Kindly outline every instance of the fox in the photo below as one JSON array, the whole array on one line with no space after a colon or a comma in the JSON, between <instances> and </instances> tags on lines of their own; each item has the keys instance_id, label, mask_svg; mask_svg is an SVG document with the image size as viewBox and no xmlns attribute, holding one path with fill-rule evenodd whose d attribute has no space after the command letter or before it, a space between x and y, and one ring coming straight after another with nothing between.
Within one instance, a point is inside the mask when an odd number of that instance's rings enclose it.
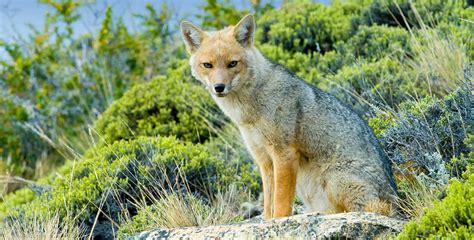
<instances>
[{"instance_id":1,"label":"fox","mask_svg":"<svg viewBox=\"0 0 474 240\"><path fill-rule=\"evenodd\" d=\"M247 149L259 168L263 189L263 214L265 219L286 217L293 215L293 206L296 196L302 200L306 212L331 213L370 211L388 215L396 208L397 189L391 167L390 161L383 151L372 130L362 118L350 108L333 96L307 83L285 67L267 58L255 47L254 38L257 25L252 14L245 16L235 25L216 31L205 31L188 21L180 21L181 35L188 53L192 76L201 82L209 92L218 106L238 128Z\"/></svg>"}]
</instances>

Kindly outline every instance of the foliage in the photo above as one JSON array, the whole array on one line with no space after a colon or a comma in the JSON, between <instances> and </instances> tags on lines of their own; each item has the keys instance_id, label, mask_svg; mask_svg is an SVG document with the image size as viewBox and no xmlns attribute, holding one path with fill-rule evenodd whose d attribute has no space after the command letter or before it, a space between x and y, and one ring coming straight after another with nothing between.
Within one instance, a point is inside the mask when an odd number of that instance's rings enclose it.
<instances>
[{"instance_id":1,"label":"foliage","mask_svg":"<svg viewBox=\"0 0 474 240\"><path fill-rule=\"evenodd\" d=\"M402 239L427 238L432 239L446 238L449 239L471 239L474 233L474 174L470 174L465 181L453 180L449 184L446 197L440 201L436 201L433 208L427 209L425 215L418 221L413 221L406 224L403 231L397 238Z\"/></svg>"},{"instance_id":2,"label":"foliage","mask_svg":"<svg viewBox=\"0 0 474 240\"><path fill-rule=\"evenodd\" d=\"M2 199L3 201L0 205L0 218L4 218L11 214L10 210L14 209L19 206L32 201L35 199L35 194L31 189L27 188L23 188L9 194Z\"/></svg>"},{"instance_id":3,"label":"foliage","mask_svg":"<svg viewBox=\"0 0 474 240\"><path fill-rule=\"evenodd\" d=\"M86 238L86 235L83 229L75 225L74 222L69 220L65 221L58 216L52 214L51 216L43 217L35 217L28 221L15 221L7 222L4 226L0 227L0 239L21 239L44 240L74 240Z\"/></svg>"},{"instance_id":4,"label":"foliage","mask_svg":"<svg viewBox=\"0 0 474 240\"><path fill-rule=\"evenodd\" d=\"M201 26L208 29L221 29L228 26L235 25L245 14L249 14L251 10L255 16L258 17L274 8L271 3L264 3L260 0L254 0L250 1L252 9L250 10L239 10L228 1L230 0L224 0L220 1L216 0L207 0L206 5L202 6L203 12L202 14L198 14L197 17L202 22Z\"/></svg>"},{"instance_id":5,"label":"foliage","mask_svg":"<svg viewBox=\"0 0 474 240\"><path fill-rule=\"evenodd\" d=\"M335 47L340 54L350 54L357 58L361 57L370 60L380 59L386 57L397 59L401 59L404 55L411 55L410 36L409 32L401 28L397 28L375 25L373 26L361 26L356 33L347 40L347 43L340 39Z\"/></svg>"},{"instance_id":6,"label":"foliage","mask_svg":"<svg viewBox=\"0 0 474 240\"><path fill-rule=\"evenodd\" d=\"M414 1L404 0L400 1L386 0L375 0L366 5L366 7L361 14L353 19L353 27L357 27L357 25L371 25L375 24L380 25L386 25L394 27L398 27L401 26L407 28L420 26L420 19L421 19L435 25L441 22L450 22L454 24L461 24L460 17L464 16L464 9L469 7L468 1L447 0L426 0Z\"/></svg>"},{"instance_id":7,"label":"foliage","mask_svg":"<svg viewBox=\"0 0 474 240\"><path fill-rule=\"evenodd\" d=\"M37 166L62 162L64 155L72 157L68 149L74 148L78 152L85 151L88 147L82 133L87 132L87 128L107 106L122 95L133 83L145 81L155 74L162 71L160 66L155 59L159 59L158 63L165 62L169 52L163 46L168 44L169 31L161 30L162 35L150 39L147 29L165 29L168 20L164 16L161 23L150 24L148 15L144 16L144 33L131 34L120 19L116 20L112 19L111 8L108 9L100 31L97 37L87 35L75 37L72 26L80 17L76 11L80 4L73 0L57 1L43 1L52 6L54 10L53 14L47 14L47 20L42 31L35 30L31 36L20 42L1 42L0 46L5 50L6 58L0 61L0 141L1 145L0 160L7 163L5 171L30 178L42 176L34 173ZM152 18L155 13L152 8L148 8Z\"/></svg>"},{"instance_id":8,"label":"foliage","mask_svg":"<svg viewBox=\"0 0 474 240\"><path fill-rule=\"evenodd\" d=\"M95 236L110 237L111 232L118 227L111 223L110 218L117 224L124 215L134 216L138 209L134 203L138 201L148 203L152 202L152 197L160 196L161 192L172 191L179 193L188 192L204 201L209 201L223 186L227 186L234 175L238 175L239 169L227 166L205 147L180 141L171 137L140 137L135 140L129 141L117 141L110 145L88 151L84 158L76 163L62 169L59 176L51 179L51 190L44 193L31 202L20 206L12 215L27 219L37 215L43 216L51 212L57 212L60 217L73 216L86 228L87 232L93 232Z\"/></svg>"},{"instance_id":9,"label":"foliage","mask_svg":"<svg viewBox=\"0 0 474 240\"><path fill-rule=\"evenodd\" d=\"M120 17L114 17L111 7L106 8L99 32L77 36L72 26L81 18L77 11L82 2L70 0L43 0L55 10L45 16L47 20L42 30L33 29L31 36L17 42L0 41L0 46L9 59L0 61L0 174L10 173L31 178L40 177L51 171L48 166L68 160L58 172L40 180L46 187L40 191L21 189L1 199L0 214L12 223L26 223L39 218L49 226L58 226L53 219L67 220L74 215L74 226L81 225L96 238L112 238L118 230L122 238L148 227L169 227L225 223L239 220L238 205L244 198L222 200L231 183L240 194L253 198L262 190L257 168L240 140L238 131L219 111L203 86L192 80L186 54L175 34L180 31L168 23L173 13L163 4L159 12L148 4L144 14L136 15L139 21L135 32L128 29ZM474 45L472 40L474 9L471 2L450 0L394 1L390 0L334 1L330 6L303 0L287 1L277 10L262 1L252 1L250 9L237 10L229 1L208 0L198 18L201 26L211 30L234 24L246 13L253 12L257 20L256 46L269 58L285 66L307 81L336 96L366 118L392 161L397 177L401 200L408 204L405 213L414 219L406 228L401 238L432 237L462 238L473 231L468 224L472 224L472 185L473 145L472 60ZM450 181L447 195L443 192ZM97 146L93 134L99 138ZM41 225L39 231L47 232Z\"/></svg>"},{"instance_id":10,"label":"foliage","mask_svg":"<svg viewBox=\"0 0 474 240\"><path fill-rule=\"evenodd\" d=\"M461 36L457 38L452 37L453 33L453 29L431 29L424 26L417 31L415 36L412 41L413 49L412 53L413 57L407 59L407 63L420 80L428 84L427 88L432 95L442 96L454 90L463 81L472 81L472 75L470 68L472 63L468 54L469 50L470 37L468 38Z\"/></svg>"},{"instance_id":11,"label":"foliage","mask_svg":"<svg viewBox=\"0 0 474 240\"><path fill-rule=\"evenodd\" d=\"M248 14L248 11L239 11L235 9L235 7L230 4L228 0L224 0L220 2L216 0L207 0L207 4L203 6L204 14L198 15L202 22L202 26L208 28L220 29L225 27L236 23L243 15Z\"/></svg>"},{"instance_id":12,"label":"foliage","mask_svg":"<svg viewBox=\"0 0 474 240\"><path fill-rule=\"evenodd\" d=\"M324 52L332 49L333 45L336 41L343 41L348 38L349 19L339 7L335 6L328 7L322 4L312 3L308 1L299 1L295 3L283 5L280 9L271 11L266 14L259 19L256 37L256 41L262 44L268 44L280 47L287 51L294 52L301 52L306 54L310 54L316 52Z\"/></svg>"},{"instance_id":13,"label":"foliage","mask_svg":"<svg viewBox=\"0 0 474 240\"><path fill-rule=\"evenodd\" d=\"M277 62L284 65L301 77L311 83L320 83L325 74L329 72L326 68L336 65L339 69L346 60L344 56L337 54L336 59L332 51L338 41L345 41L349 36L349 26L350 20L349 15L357 10L352 9L352 4L343 5L339 3L329 6L308 1L298 1L284 4L280 9L276 9L269 11L260 17L257 22L256 43L258 48L267 56Z\"/></svg>"},{"instance_id":14,"label":"foliage","mask_svg":"<svg viewBox=\"0 0 474 240\"><path fill-rule=\"evenodd\" d=\"M217 114L217 108L209 96L204 87L192 83L188 69L181 67L170 71L166 76L158 77L145 84L137 85L125 94L122 98L115 101L99 119L95 124L96 129L103 137L106 142L111 142L122 139L130 139L139 136L160 136L176 135L178 138L195 142L205 142L219 127L225 121L222 115ZM181 60L176 65L187 66L186 60Z\"/></svg>"},{"instance_id":15,"label":"foliage","mask_svg":"<svg viewBox=\"0 0 474 240\"><path fill-rule=\"evenodd\" d=\"M237 210L239 209L239 203L242 199L242 194L237 193L236 188L230 187L225 194L220 194L210 202L206 202L189 193L182 194L174 192L164 194L151 205L140 208L139 212L128 222L120 226L119 233L119 238L132 236L139 232L159 227L164 228L170 228L196 226L203 226L221 224L227 224L237 219L239 214Z\"/></svg>"},{"instance_id":16,"label":"foliage","mask_svg":"<svg viewBox=\"0 0 474 240\"><path fill-rule=\"evenodd\" d=\"M436 185L445 184L450 177L459 177L469 164L461 161L450 161L454 157L458 157L469 153L470 149L463 141L469 134L473 134L474 116L472 109L472 93L469 87L459 89L442 100L430 97L417 101L408 101L401 104L399 112L395 114L391 113L386 114L382 113L376 117L369 120L369 125L374 128L389 158L400 167L402 171L416 172L422 175L426 174Z\"/></svg>"},{"instance_id":17,"label":"foliage","mask_svg":"<svg viewBox=\"0 0 474 240\"><path fill-rule=\"evenodd\" d=\"M362 60L354 64L342 67L337 74L328 77L328 81L330 92L337 96L345 102L350 104L355 110L361 113L366 113L379 107L395 107L406 99L411 96L418 95L422 96L428 94L418 85L422 84L411 80L413 79L409 72L404 71L404 67L399 61L387 57L378 61L372 62Z\"/></svg>"}]
</instances>

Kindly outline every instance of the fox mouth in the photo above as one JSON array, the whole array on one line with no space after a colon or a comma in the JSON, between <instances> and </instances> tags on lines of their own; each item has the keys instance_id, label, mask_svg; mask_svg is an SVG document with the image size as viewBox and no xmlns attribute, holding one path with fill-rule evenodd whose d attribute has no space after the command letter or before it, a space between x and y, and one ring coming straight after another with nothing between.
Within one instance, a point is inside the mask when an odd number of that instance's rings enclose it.
<instances>
[{"instance_id":1,"label":"fox mouth","mask_svg":"<svg viewBox=\"0 0 474 240\"><path fill-rule=\"evenodd\" d=\"M228 95L229 92L224 92L220 93L216 93L214 94L218 97L226 97L224 96Z\"/></svg>"}]
</instances>

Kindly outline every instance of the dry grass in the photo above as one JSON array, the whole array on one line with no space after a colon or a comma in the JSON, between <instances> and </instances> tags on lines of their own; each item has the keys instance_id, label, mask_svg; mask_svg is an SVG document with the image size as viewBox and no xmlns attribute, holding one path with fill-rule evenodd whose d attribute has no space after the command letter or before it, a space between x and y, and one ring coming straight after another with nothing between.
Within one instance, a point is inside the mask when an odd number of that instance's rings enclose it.
<instances>
[{"instance_id":1,"label":"dry grass","mask_svg":"<svg viewBox=\"0 0 474 240\"><path fill-rule=\"evenodd\" d=\"M229 223L237 217L238 213L235 209L238 209L238 204L235 200L236 191L232 190L231 191L219 196L207 203L191 194L187 193L181 194L174 192L163 194L161 196L151 207L143 206L139 207L139 208L154 224L148 228L160 227L171 228L197 226L204 226Z\"/></svg>"},{"instance_id":2,"label":"dry grass","mask_svg":"<svg viewBox=\"0 0 474 240\"><path fill-rule=\"evenodd\" d=\"M0 226L0 239L11 240L21 240L25 239L32 240L71 240L82 239L85 235L84 230L78 227L70 221L61 221L58 215L55 215L48 219L42 218L36 218L26 222L18 220L10 223L5 223L4 226Z\"/></svg>"},{"instance_id":3,"label":"dry grass","mask_svg":"<svg viewBox=\"0 0 474 240\"><path fill-rule=\"evenodd\" d=\"M410 219L414 219L416 220L421 218L424 214L425 210L434 206L434 202L437 198L437 193L440 192L436 189L430 189L422 184L415 182L413 182L406 186L405 192L405 196L403 199L399 199L397 204L400 210L402 210L405 215Z\"/></svg>"},{"instance_id":4,"label":"dry grass","mask_svg":"<svg viewBox=\"0 0 474 240\"><path fill-rule=\"evenodd\" d=\"M448 35L450 33L442 33L440 29L436 28L432 28L425 23L430 19L422 19L416 8L412 4L411 7L414 13L420 27L415 33L405 21L411 36L413 51L413 56L407 59L407 63L413 71L418 72L420 80L424 80L428 82L430 93L435 95L442 96L454 90L458 84L464 77L464 70L469 62L469 57L467 56L466 43L456 41ZM466 42L470 41L471 39L466 40Z\"/></svg>"},{"instance_id":5,"label":"dry grass","mask_svg":"<svg viewBox=\"0 0 474 240\"><path fill-rule=\"evenodd\" d=\"M172 187L172 181L165 176L166 185L170 188L165 189L158 179L155 189L150 189L139 186L142 196L136 196L128 195L132 199L131 203L135 205L140 214L150 220L150 225L145 227L149 229L161 227L162 228L191 227L189 226L205 226L219 224L226 224L235 220L239 215L240 204L244 201L244 194L238 191L235 186L231 186L224 191L215 195L216 196L199 197L191 193L187 182L184 183L186 189L175 190L180 189L178 186ZM134 221L128 216L124 216L125 222ZM121 192L118 188L115 192ZM184 175L181 179L186 179ZM180 170L177 171L182 174Z\"/></svg>"}]
</instances>

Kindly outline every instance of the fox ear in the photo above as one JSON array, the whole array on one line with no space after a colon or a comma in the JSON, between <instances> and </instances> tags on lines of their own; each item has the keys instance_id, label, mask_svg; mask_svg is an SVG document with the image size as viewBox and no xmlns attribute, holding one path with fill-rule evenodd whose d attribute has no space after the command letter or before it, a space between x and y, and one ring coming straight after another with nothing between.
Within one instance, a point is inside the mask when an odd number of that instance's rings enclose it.
<instances>
[{"instance_id":1,"label":"fox ear","mask_svg":"<svg viewBox=\"0 0 474 240\"><path fill-rule=\"evenodd\" d=\"M186 46L187 52L191 53L195 52L199 47L206 33L199 28L191 23L186 21L182 21L180 24L181 31L183 40L184 40Z\"/></svg>"},{"instance_id":2,"label":"fox ear","mask_svg":"<svg viewBox=\"0 0 474 240\"><path fill-rule=\"evenodd\" d=\"M252 46L256 24L253 15L249 14L249 15L244 16L234 28L234 35L236 39L241 45L245 47L249 47Z\"/></svg>"}]
</instances>

